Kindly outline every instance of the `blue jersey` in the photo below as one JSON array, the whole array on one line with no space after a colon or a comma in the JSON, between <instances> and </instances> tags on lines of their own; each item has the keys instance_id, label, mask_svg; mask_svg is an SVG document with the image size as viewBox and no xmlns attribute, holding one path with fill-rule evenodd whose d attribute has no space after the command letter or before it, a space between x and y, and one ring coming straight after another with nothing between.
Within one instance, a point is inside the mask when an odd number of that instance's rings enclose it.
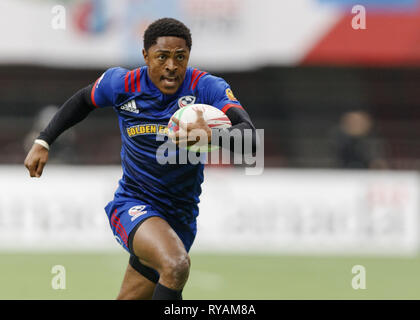
<instances>
[{"instance_id":1,"label":"blue jersey","mask_svg":"<svg viewBox=\"0 0 420 320\"><path fill-rule=\"evenodd\" d=\"M113 107L118 116L122 142L121 157L123 175L119 182L119 186L115 194L115 198L132 198L139 199L149 204L164 215L173 218L183 223L193 222L198 214L198 206L204 167L203 163L195 164L160 164L157 159L157 149L169 138L157 139L157 135L167 135L167 125L171 116L180 108L190 104L199 103L211 105L225 112L232 107L242 108L239 102L234 96L229 86L223 79L192 68L187 68L185 79L176 93L172 95L165 95L153 84L148 75L148 68L146 66L131 71L118 67L109 69L97 80L92 89L91 98L94 105L99 108L106 107Z\"/></svg>"}]
</instances>

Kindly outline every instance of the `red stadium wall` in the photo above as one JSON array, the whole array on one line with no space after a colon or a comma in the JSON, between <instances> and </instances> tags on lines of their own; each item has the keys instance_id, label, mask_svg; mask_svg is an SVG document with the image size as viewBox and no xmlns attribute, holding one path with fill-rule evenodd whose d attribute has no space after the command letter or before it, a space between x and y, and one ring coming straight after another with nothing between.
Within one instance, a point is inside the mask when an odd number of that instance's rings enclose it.
<instances>
[{"instance_id":1,"label":"red stadium wall","mask_svg":"<svg viewBox=\"0 0 420 320\"><path fill-rule=\"evenodd\" d=\"M352 21L356 14L345 14L339 21L308 53L302 61L302 65L355 65L378 66L397 66L420 65L420 10L418 7L415 11L409 12L366 12L366 29L360 29L356 30L352 28Z\"/></svg>"}]
</instances>

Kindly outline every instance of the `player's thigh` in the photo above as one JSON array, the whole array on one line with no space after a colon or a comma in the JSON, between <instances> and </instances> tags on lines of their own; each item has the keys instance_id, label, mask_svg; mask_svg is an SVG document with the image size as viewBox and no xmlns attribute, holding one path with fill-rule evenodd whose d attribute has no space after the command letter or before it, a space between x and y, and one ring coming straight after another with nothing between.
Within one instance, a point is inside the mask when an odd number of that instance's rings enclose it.
<instances>
[{"instance_id":1,"label":"player's thigh","mask_svg":"<svg viewBox=\"0 0 420 320\"><path fill-rule=\"evenodd\" d=\"M133 246L132 250L144 265L155 269L161 271L167 266L178 262L183 263L190 263L188 254L183 243L174 230L162 217L153 216L142 222L142 223L136 231L133 240Z\"/></svg>"},{"instance_id":2,"label":"player's thigh","mask_svg":"<svg viewBox=\"0 0 420 320\"><path fill-rule=\"evenodd\" d=\"M129 264L128 265L124 277L117 300L148 300L152 299L153 294L156 284L146 278L137 271Z\"/></svg>"}]
</instances>

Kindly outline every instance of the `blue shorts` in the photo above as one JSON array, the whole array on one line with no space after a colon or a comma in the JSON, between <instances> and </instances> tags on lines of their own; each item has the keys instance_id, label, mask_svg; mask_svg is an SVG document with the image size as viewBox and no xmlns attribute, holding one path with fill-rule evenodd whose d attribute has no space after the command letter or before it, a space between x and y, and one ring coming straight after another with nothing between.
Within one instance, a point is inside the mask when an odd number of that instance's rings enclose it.
<instances>
[{"instance_id":1,"label":"blue shorts","mask_svg":"<svg viewBox=\"0 0 420 320\"><path fill-rule=\"evenodd\" d=\"M114 237L121 246L132 255L134 255L129 244L130 234L136 227L140 223L151 217L156 216L160 217L166 221L171 226L183 243L188 253L194 241L197 230L196 225L196 220L189 224L184 224L164 215L145 202L132 198L118 198L108 203L108 204L105 208Z\"/></svg>"}]
</instances>

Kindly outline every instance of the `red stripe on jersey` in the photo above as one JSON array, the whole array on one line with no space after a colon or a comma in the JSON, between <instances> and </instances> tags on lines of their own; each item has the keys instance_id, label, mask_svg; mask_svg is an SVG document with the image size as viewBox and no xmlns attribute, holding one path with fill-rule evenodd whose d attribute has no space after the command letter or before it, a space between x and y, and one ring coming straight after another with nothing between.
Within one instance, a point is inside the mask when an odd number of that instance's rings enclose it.
<instances>
[{"instance_id":1,"label":"red stripe on jersey","mask_svg":"<svg viewBox=\"0 0 420 320\"><path fill-rule=\"evenodd\" d=\"M140 92L141 92L140 76L140 69L137 69L136 73L137 85L137 91Z\"/></svg>"},{"instance_id":2,"label":"red stripe on jersey","mask_svg":"<svg viewBox=\"0 0 420 320\"><path fill-rule=\"evenodd\" d=\"M119 227L113 224L114 227L116 232L120 237L121 239L124 243L125 244L127 245L127 238L124 237L124 234L122 234L121 229L117 228Z\"/></svg>"},{"instance_id":3,"label":"red stripe on jersey","mask_svg":"<svg viewBox=\"0 0 420 320\"><path fill-rule=\"evenodd\" d=\"M130 72L131 74L131 90L134 94L135 90L135 85L134 74L134 70Z\"/></svg>"},{"instance_id":4,"label":"red stripe on jersey","mask_svg":"<svg viewBox=\"0 0 420 320\"><path fill-rule=\"evenodd\" d=\"M129 90L129 81L128 79L130 72L127 72L126 76L125 77L125 91L128 92Z\"/></svg>"},{"instance_id":5,"label":"red stripe on jersey","mask_svg":"<svg viewBox=\"0 0 420 320\"><path fill-rule=\"evenodd\" d=\"M127 234L124 228L121 223L119 218L115 215L117 212L117 208L112 215L111 219L111 223L115 228L116 226L116 230L120 232L117 232L122 236L123 240L126 239L127 239Z\"/></svg>"},{"instance_id":6,"label":"red stripe on jersey","mask_svg":"<svg viewBox=\"0 0 420 320\"><path fill-rule=\"evenodd\" d=\"M124 239L128 239L127 234L124 227L122 225L119 218L117 216L113 215L111 219L111 222L116 228Z\"/></svg>"},{"instance_id":7,"label":"red stripe on jersey","mask_svg":"<svg viewBox=\"0 0 420 320\"><path fill-rule=\"evenodd\" d=\"M113 225L115 229L117 234L120 236L122 241L126 244L128 239L126 235L125 231L122 226L120 222L116 222L114 221Z\"/></svg>"},{"instance_id":8,"label":"red stripe on jersey","mask_svg":"<svg viewBox=\"0 0 420 320\"><path fill-rule=\"evenodd\" d=\"M111 223L115 228L117 234L120 235L121 238L124 243L127 244L127 240L128 240L127 234L118 217L115 216L117 210L115 210L114 213L111 218Z\"/></svg>"},{"instance_id":9,"label":"red stripe on jersey","mask_svg":"<svg viewBox=\"0 0 420 320\"><path fill-rule=\"evenodd\" d=\"M194 90L196 87L200 78L204 75L206 74L206 72L202 72L197 78L192 86L192 90Z\"/></svg>"},{"instance_id":10,"label":"red stripe on jersey","mask_svg":"<svg viewBox=\"0 0 420 320\"><path fill-rule=\"evenodd\" d=\"M190 85L190 89L194 81L200 72L199 70L195 69L194 68L192 75Z\"/></svg>"},{"instance_id":11,"label":"red stripe on jersey","mask_svg":"<svg viewBox=\"0 0 420 320\"><path fill-rule=\"evenodd\" d=\"M228 103L230 104L227 104L220 110L225 113L228 112L226 111L233 107L236 107L242 109L244 108L240 105L234 104Z\"/></svg>"},{"instance_id":12,"label":"red stripe on jersey","mask_svg":"<svg viewBox=\"0 0 420 320\"><path fill-rule=\"evenodd\" d=\"M91 98L92 102L96 108L99 108L95 101L94 95L96 88L98 82L100 78L98 78L94 84L94 85L91 91Z\"/></svg>"}]
</instances>

